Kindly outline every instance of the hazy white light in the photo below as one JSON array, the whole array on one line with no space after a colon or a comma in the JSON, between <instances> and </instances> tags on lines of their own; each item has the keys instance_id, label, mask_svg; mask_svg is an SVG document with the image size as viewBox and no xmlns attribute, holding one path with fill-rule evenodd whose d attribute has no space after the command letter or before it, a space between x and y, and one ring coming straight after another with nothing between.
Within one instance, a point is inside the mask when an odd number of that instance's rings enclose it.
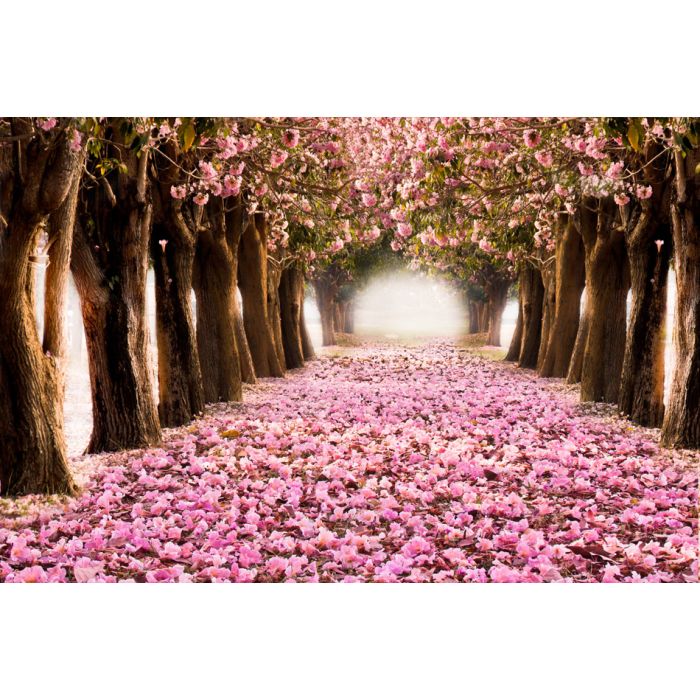
<instances>
[{"instance_id":1,"label":"hazy white light","mask_svg":"<svg viewBox=\"0 0 700 700\"><path fill-rule=\"evenodd\" d=\"M466 312L459 293L442 281L415 273L400 271L374 278L357 296L355 307L355 329L358 334L401 339L456 336L464 333L466 326Z\"/></svg>"}]
</instances>

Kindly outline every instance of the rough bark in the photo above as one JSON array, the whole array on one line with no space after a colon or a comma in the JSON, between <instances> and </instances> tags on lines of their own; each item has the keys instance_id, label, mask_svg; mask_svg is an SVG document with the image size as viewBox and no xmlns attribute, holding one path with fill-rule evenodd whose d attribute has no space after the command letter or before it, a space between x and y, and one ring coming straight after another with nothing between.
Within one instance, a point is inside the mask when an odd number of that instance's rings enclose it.
<instances>
[{"instance_id":1,"label":"rough bark","mask_svg":"<svg viewBox=\"0 0 700 700\"><path fill-rule=\"evenodd\" d=\"M522 285L519 285L518 300L518 313L514 331L508 351L504 360L514 362L518 360L520 353L520 349L522 341L523 329L523 294Z\"/></svg>"},{"instance_id":2,"label":"rough bark","mask_svg":"<svg viewBox=\"0 0 700 700\"><path fill-rule=\"evenodd\" d=\"M267 306L268 318L272 332L273 345L279 364L284 372L287 368L285 358L284 346L282 334L281 313L281 306L279 294L279 289L282 272L282 265L277 261L268 256L267 293Z\"/></svg>"},{"instance_id":3,"label":"rough bark","mask_svg":"<svg viewBox=\"0 0 700 700\"><path fill-rule=\"evenodd\" d=\"M243 383L252 384L256 383L256 375L252 357L246 336L239 288L236 286L233 302L233 310L234 326L241 376Z\"/></svg>"},{"instance_id":4,"label":"rough bark","mask_svg":"<svg viewBox=\"0 0 700 700\"><path fill-rule=\"evenodd\" d=\"M510 286L510 280L498 278L491 283L488 288L487 317L487 332L488 330L487 344L493 346L501 346L501 329L503 313L507 302L508 291Z\"/></svg>"},{"instance_id":5,"label":"rough bark","mask_svg":"<svg viewBox=\"0 0 700 700\"><path fill-rule=\"evenodd\" d=\"M44 353L37 330L34 303L33 271L29 257L36 253L42 226L48 216L60 208L70 193L78 171L80 157L69 149L65 133L59 127L54 135L37 135L29 118L11 118L9 133L15 139L10 146L0 147L0 340L0 424L3 428L0 443L0 496L16 496L34 493L75 493L76 487L69 470L63 431L59 392L60 384L60 368L54 358ZM60 236L70 233L66 228L54 229Z\"/></svg>"},{"instance_id":6,"label":"rough bark","mask_svg":"<svg viewBox=\"0 0 700 700\"><path fill-rule=\"evenodd\" d=\"M540 375L544 377L566 377L579 328L581 296L585 283L585 254L580 233L572 217L567 216L563 222L556 242L555 263L555 272L556 284L554 318L550 332L544 360L540 369Z\"/></svg>"},{"instance_id":7,"label":"rough bark","mask_svg":"<svg viewBox=\"0 0 700 700\"><path fill-rule=\"evenodd\" d=\"M338 288L331 271L325 271L314 280L317 303L321 319L322 331L322 345L327 346L335 344L335 299L337 294Z\"/></svg>"},{"instance_id":8,"label":"rough bark","mask_svg":"<svg viewBox=\"0 0 700 700\"><path fill-rule=\"evenodd\" d=\"M302 320L303 281L303 274L297 263L288 266L282 271L279 288L279 294L281 317L282 340L283 344L286 366L290 369L302 367L304 363L304 355L301 324Z\"/></svg>"},{"instance_id":9,"label":"rough bark","mask_svg":"<svg viewBox=\"0 0 700 700\"><path fill-rule=\"evenodd\" d=\"M587 277L587 300L590 310L589 330L584 352L581 382L581 401L600 401L614 403L618 402L620 381L626 338L626 303L629 286L629 268L624 235L615 225L616 205L608 198L595 201L585 200L581 209L588 209L588 214L582 217L583 222L581 230L590 271Z\"/></svg>"},{"instance_id":10,"label":"rough bark","mask_svg":"<svg viewBox=\"0 0 700 700\"><path fill-rule=\"evenodd\" d=\"M352 297L346 303L344 318L344 326L343 331L348 334L353 334L355 327L355 301Z\"/></svg>"},{"instance_id":11,"label":"rough bark","mask_svg":"<svg viewBox=\"0 0 700 700\"><path fill-rule=\"evenodd\" d=\"M155 280L156 328L158 355L159 403L159 413L161 424L168 427L184 425L204 409L204 394L195 327L191 303L193 266L197 239L185 222L179 201L172 199L166 191L162 198L163 208L162 218L153 227L151 250Z\"/></svg>"},{"instance_id":12,"label":"rough bark","mask_svg":"<svg viewBox=\"0 0 700 700\"><path fill-rule=\"evenodd\" d=\"M555 261L550 259L541 264L541 275L543 287L542 316L542 320L537 362L536 366L538 373L542 372L545 363L547 348L550 342L555 319L556 307L556 290L557 282Z\"/></svg>"},{"instance_id":13,"label":"rough bark","mask_svg":"<svg viewBox=\"0 0 700 700\"><path fill-rule=\"evenodd\" d=\"M276 350L272 326L268 312L268 298L267 225L264 215L257 212L249 221L242 234L239 249L239 259L238 280L243 302L243 318L246 335L257 377L281 377L284 373Z\"/></svg>"},{"instance_id":14,"label":"rough bark","mask_svg":"<svg viewBox=\"0 0 700 700\"><path fill-rule=\"evenodd\" d=\"M662 443L668 446L699 448L700 444L700 177L696 169L700 160L698 149L693 149L684 160L679 154L675 154L675 180L674 191L671 201L671 214L676 282L676 299L674 344L676 355L676 363L672 379L670 397L666 410L662 430Z\"/></svg>"},{"instance_id":15,"label":"rough bark","mask_svg":"<svg viewBox=\"0 0 700 700\"><path fill-rule=\"evenodd\" d=\"M108 132L111 142L110 155L125 164L125 172L116 169L89 188L79 206L79 219L74 238L71 267L80 298L87 346L93 406L93 428L87 452L113 451L159 444L161 438L160 427L151 376L146 309L146 284L152 220L152 205L150 184L147 173L149 155L145 151L139 155L125 145L116 119Z\"/></svg>"},{"instance_id":16,"label":"rough bark","mask_svg":"<svg viewBox=\"0 0 700 700\"><path fill-rule=\"evenodd\" d=\"M581 381L584 354L590 326L590 306L587 293L585 294L583 310L580 315L579 324L566 378L566 384L575 384ZM586 290L587 286L583 289Z\"/></svg>"},{"instance_id":17,"label":"rough bark","mask_svg":"<svg viewBox=\"0 0 700 700\"><path fill-rule=\"evenodd\" d=\"M227 213L220 198L212 198L207 207L207 224L201 226L198 234L193 272L193 285L196 297L196 336L201 368L205 402L240 401L242 397L242 379L239 346L236 333L237 277L237 256L245 215L240 202Z\"/></svg>"},{"instance_id":18,"label":"rough bark","mask_svg":"<svg viewBox=\"0 0 700 700\"><path fill-rule=\"evenodd\" d=\"M523 291L523 322L522 339L518 361L519 366L526 368L534 369L537 364L541 335L544 294L544 288L540 270L532 264L527 264L520 272L520 284Z\"/></svg>"},{"instance_id":19,"label":"rough bark","mask_svg":"<svg viewBox=\"0 0 700 700\"><path fill-rule=\"evenodd\" d=\"M65 325L65 312L70 270L70 259L76 216L76 210L81 179L81 173L84 163L84 153L81 152L69 192L61 205L49 215L47 230L48 234L48 265L46 269L45 282L43 346L44 353L54 358L58 366L57 378L59 410L61 414L61 424L63 424L63 403L65 392L65 372L67 364Z\"/></svg>"},{"instance_id":20,"label":"rough bark","mask_svg":"<svg viewBox=\"0 0 700 700\"><path fill-rule=\"evenodd\" d=\"M643 171L645 180L652 188L652 196L635 205L637 217L631 217L627 227L626 238L630 269L632 299L620 385L619 408L633 420L643 425L657 427L662 425L664 410L665 349L665 332L667 284L672 245L670 225L667 214L668 194L665 158L659 158L659 148L648 143L645 152L647 163ZM662 241L658 247L656 241Z\"/></svg>"}]
</instances>

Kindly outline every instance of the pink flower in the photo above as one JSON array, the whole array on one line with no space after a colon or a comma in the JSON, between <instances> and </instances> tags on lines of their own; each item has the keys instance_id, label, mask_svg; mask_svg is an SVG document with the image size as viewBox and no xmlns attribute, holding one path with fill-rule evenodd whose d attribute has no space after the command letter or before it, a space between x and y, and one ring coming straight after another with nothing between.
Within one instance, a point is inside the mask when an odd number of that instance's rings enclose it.
<instances>
[{"instance_id":1,"label":"pink flower","mask_svg":"<svg viewBox=\"0 0 700 700\"><path fill-rule=\"evenodd\" d=\"M209 195L207 193L199 192L194 196L193 201L199 206L203 206L207 203L209 199Z\"/></svg>"},{"instance_id":2,"label":"pink flower","mask_svg":"<svg viewBox=\"0 0 700 700\"><path fill-rule=\"evenodd\" d=\"M551 167L553 163L553 157L551 152L545 151L537 151L535 154L535 158L542 166L547 167Z\"/></svg>"},{"instance_id":3,"label":"pink flower","mask_svg":"<svg viewBox=\"0 0 700 700\"><path fill-rule=\"evenodd\" d=\"M330 247L331 252L338 252L344 248L344 241L338 237L337 236L331 244Z\"/></svg>"},{"instance_id":4,"label":"pink flower","mask_svg":"<svg viewBox=\"0 0 700 700\"><path fill-rule=\"evenodd\" d=\"M396 230L398 236L405 239L409 237L412 233L412 226L407 223L399 223Z\"/></svg>"},{"instance_id":5,"label":"pink flower","mask_svg":"<svg viewBox=\"0 0 700 700\"><path fill-rule=\"evenodd\" d=\"M293 148L297 146L300 138L299 131L295 129L291 129L284 132L282 139L284 145L289 148Z\"/></svg>"},{"instance_id":6,"label":"pink flower","mask_svg":"<svg viewBox=\"0 0 700 700\"><path fill-rule=\"evenodd\" d=\"M630 200L629 196L628 196L624 193L618 193L614 195L614 200L618 205L623 206L627 204Z\"/></svg>"},{"instance_id":7,"label":"pink flower","mask_svg":"<svg viewBox=\"0 0 700 700\"><path fill-rule=\"evenodd\" d=\"M7 580L18 582L33 583L42 583L47 581L48 577L45 571L42 567L37 565L29 567L12 574L12 578Z\"/></svg>"},{"instance_id":8,"label":"pink flower","mask_svg":"<svg viewBox=\"0 0 700 700\"><path fill-rule=\"evenodd\" d=\"M650 198L652 195L652 187L648 186L638 185L636 188L635 192L638 199L643 200Z\"/></svg>"},{"instance_id":9,"label":"pink flower","mask_svg":"<svg viewBox=\"0 0 700 700\"><path fill-rule=\"evenodd\" d=\"M72 152L77 152L81 150L82 142L82 134L76 129L74 129L71 138L69 142L69 147Z\"/></svg>"},{"instance_id":10,"label":"pink flower","mask_svg":"<svg viewBox=\"0 0 700 700\"><path fill-rule=\"evenodd\" d=\"M286 161L288 157L288 153L285 151L276 151L271 154L270 161L270 167L274 169L279 167L281 165Z\"/></svg>"},{"instance_id":11,"label":"pink flower","mask_svg":"<svg viewBox=\"0 0 700 700\"><path fill-rule=\"evenodd\" d=\"M541 141L541 135L538 131L534 130L526 130L523 135L524 143L530 148L535 148Z\"/></svg>"},{"instance_id":12,"label":"pink flower","mask_svg":"<svg viewBox=\"0 0 700 700\"><path fill-rule=\"evenodd\" d=\"M363 193L361 198L364 205L368 207L374 207L377 203L377 196L372 193Z\"/></svg>"},{"instance_id":13,"label":"pink flower","mask_svg":"<svg viewBox=\"0 0 700 700\"><path fill-rule=\"evenodd\" d=\"M44 131L48 131L52 129L56 126L58 119L51 117L53 118L41 119L37 119L37 123L40 128Z\"/></svg>"},{"instance_id":14,"label":"pink flower","mask_svg":"<svg viewBox=\"0 0 700 700\"><path fill-rule=\"evenodd\" d=\"M660 253L661 251L662 245L663 247L664 241L662 240L655 240L654 242L657 248L657 252Z\"/></svg>"},{"instance_id":15,"label":"pink flower","mask_svg":"<svg viewBox=\"0 0 700 700\"><path fill-rule=\"evenodd\" d=\"M164 254L165 252L166 246L168 242L168 240L166 239L160 239L158 242L163 252Z\"/></svg>"},{"instance_id":16,"label":"pink flower","mask_svg":"<svg viewBox=\"0 0 700 700\"><path fill-rule=\"evenodd\" d=\"M170 189L171 198L172 197L175 199L183 199L186 195L186 189L185 185L174 186L173 184Z\"/></svg>"}]
</instances>

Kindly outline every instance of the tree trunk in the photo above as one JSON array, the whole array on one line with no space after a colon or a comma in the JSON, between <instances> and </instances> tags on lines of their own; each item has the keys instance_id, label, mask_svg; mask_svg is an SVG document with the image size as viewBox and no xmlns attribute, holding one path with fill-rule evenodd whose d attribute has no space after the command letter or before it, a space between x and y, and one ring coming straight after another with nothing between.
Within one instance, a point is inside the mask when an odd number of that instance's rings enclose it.
<instances>
[{"instance_id":1,"label":"tree trunk","mask_svg":"<svg viewBox=\"0 0 700 700\"><path fill-rule=\"evenodd\" d=\"M676 362L672 380L670 398L666 409L662 431L662 443L667 446L700 448L700 178L696 170L700 158L700 154L696 148L683 159L679 153L675 153L675 190L671 205L671 214L676 282L676 302L674 343Z\"/></svg>"},{"instance_id":2,"label":"tree trunk","mask_svg":"<svg viewBox=\"0 0 700 700\"><path fill-rule=\"evenodd\" d=\"M584 354L590 326L590 305L588 299L587 290L588 284L584 289L586 293L583 310L580 317L578 329L566 378L566 384L575 384L581 381Z\"/></svg>"},{"instance_id":3,"label":"tree trunk","mask_svg":"<svg viewBox=\"0 0 700 700\"><path fill-rule=\"evenodd\" d=\"M301 299L303 298L303 275L297 264L292 264L284 269L281 275L279 290L279 296L281 312L281 319L282 337L286 366L290 369L299 368L304 365L304 356L301 325L302 319Z\"/></svg>"},{"instance_id":4,"label":"tree trunk","mask_svg":"<svg viewBox=\"0 0 700 700\"><path fill-rule=\"evenodd\" d=\"M229 212L225 212L220 198L213 198L209 203L207 211L210 226L203 227L198 234L194 266L193 283L196 296L197 323L196 328L198 349L201 367L205 402L240 401L242 397L242 383L240 353L236 332L237 278L237 258L244 214L240 203Z\"/></svg>"},{"instance_id":5,"label":"tree trunk","mask_svg":"<svg viewBox=\"0 0 700 700\"><path fill-rule=\"evenodd\" d=\"M654 427L662 426L664 412L665 334L667 284L672 245L672 236L667 215L668 193L667 160L660 158L660 148L651 140L645 146L646 164L643 168L644 181L652 187L652 196L635 205L638 218L628 221L626 236L632 293L632 299L620 385L619 408L633 420L643 425ZM658 247L656 241L662 241Z\"/></svg>"},{"instance_id":6,"label":"tree trunk","mask_svg":"<svg viewBox=\"0 0 700 700\"><path fill-rule=\"evenodd\" d=\"M545 362L547 349L550 342L555 317L556 307L556 289L557 283L555 261L548 261L542 264L541 271L541 275L543 286L542 319L539 349L538 347L537 371L541 374Z\"/></svg>"},{"instance_id":7,"label":"tree trunk","mask_svg":"<svg viewBox=\"0 0 700 700\"><path fill-rule=\"evenodd\" d=\"M520 367L534 369L537 365L541 334L544 296L544 287L540 270L531 264L527 264L520 273L520 282L523 293L523 321L522 340L518 362Z\"/></svg>"},{"instance_id":8,"label":"tree trunk","mask_svg":"<svg viewBox=\"0 0 700 700\"><path fill-rule=\"evenodd\" d=\"M71 267L80 298L87 345L93 404L93 430L87 452L115 451L158 444L162 439L151 378L146 310L146 286L152 211L149 182L146 173L148 154L143 152L140 157L117 144L115 155L127 165L127 172L114 171L103 187L93 187L88 193L75 234ZM114 129L113 139L119 138L120 130Z\"/></svg>"},{"instance_id":9,"label":"tree trunk","mask_svg":"<svg viewBox=\"0 0 700 700\"><path fill-rule=\"evenodd\" d=\"M582 228L583 243L589 251L587 261L590 267L587 302L590 308L590 325L583 360L581 383L581 400L617 403L626 337L626 303L629 286L629 268L624 235L613 227L616 208L612 200L598 200L596 205L597 213L594 230L586 223ZM584 202L584 208L593 204Z\"/></svg>"},{"instance_id":10,"label":"tree trunk","mask_svg":"<svg viewBox=\"0 0 700 700\"><path fill-rule=\"evenodd\" d=\"M337 301L334 306L334 328L336 332L344 333L345 323L346 301Z\"/></svg>"},{"instance_id":11,"label":"tree trunk","mask_svg":"<svg viewBox=\"0 0 700 700\"><path fill-rule=\"evenodd\" d=\"M483 333L488 331L489 325L489 305L487 301L479 303L479 320L478 324L479 331L477 332Z\"/></svg>"},{"instance_id":12,"label":"tree trunk","mask_svg":"<svg viewBox=\"0 0 700 700\"><path fill-rule=\"evenodd\" d=\"M522 285L519 285L518 302L518 313L514 331L508 351L504 360L513 362L518 360L520 353L520 349L522 341L523 329L523 292Z\"/></svg>"},{"instance_id":13,"label":"tree trunk","mask_svg":"<svg viewBox=\"0 0 700 700\"><path fill-rule=\"evenodd\" d=\"M479 333L480 327L480 303L473 300L469 302L469 334L474 334Z\"/></svg>"},{"instance_id":14,"label":"tree trunk","mask_svg":"<svg viewBox=\"0 0 700 700\"><path fill-rule=\"evenodd\" d=\"M313 345L305 320L305 313L304 309L305 303L305 285L303 279L300 288L299 306L300 308L300 325L302 348L305 362L315 359L315 353Z\"/></svg>"},{"instance_id":15,"label":"tree trunk","mask_svg":"<svg viewBox=\"0 0 700 700\"><path fill-rule=\"evenodd\" d=\"M281 309L279 293L279 288L282 272L281 265L275 261L272 265L269 258L268 260L267 291L267 303L268 317L272 332L273 343L279 364L283 371L287 369L285 358L284 345L282 336L281 313Z\"/></svg>"},{"instance_id":16,"label":"tree trunk","mask_svg":"<svg viewBox=\"0 0 700 700\"><path fill-rule=\"evenodd\" d=\"M63 404L65 393L65 373L67 366L65 324L65 311L70 271L70 259L76 216L76 210L81 179L80 172L75 172L69 192L60 207L50 214L48 222L48 251L49 259L45 277L43 348L45 354L54 358L58 366L56 375L57 385L57 399L61 425L63 425ZM82 169L85 160L82 153L76 169Z\"/></svg>"},{"instance_id":17,"label":"tree trunk","mask_svg":"<svg viewBox=\"0 0 700 700\"><path fill-rule=\"evenodd\" d=\"M246 335L257 377L282 377L284 372L276 352L273 331L267 309L268 290L267 279L268 275L267 252L267 224L262 213L256 213L250 220L243 233L239 248L239 261L238 280L243 302L243 318Z\"/></svg>"},{"instance_id":18,"label":"tree trunk","mask_svg":"<svg viewBox=\"0 0 700 700\"><path fill-rule=\"evenodd\" d=\"M233 308L234 328L242 382L249 384L256 384L256 378L255 370L245 331L239 288L236 286L233 299ZM234 277L237 281L237 273Z\"/></svg>"},{"instance_id":19,"label":"tree trunk","mask_svg":"<svg viewBox=\"0 0 700 700\"><path fill-rule=\"evenodd\" d=\"M155 280L156 316L156 329L158 353L159 413L161 424L168 427L184 425L204 410L204 394L195 327L191 305L192 279L196 241L184 221L177 200L164 200L166 212L164 220L153 226L151 250Z\"/></svg>"},{"instance_id":20,"label":"tree trunk","mask_svg":"<svg viewBox=\"0 0 700 700\"><path fill-rule=\"evenodd\" d=\"M487 308L488 320L487 331L488 329L487 345L494 346L500 346L501 342L501 329L503 313L507 302L508 291L510 286L510 281L506 279L497 279L489 286Z\"/></svg>"},{"instance_id":21,"label":"tree trunk","mask_svg":"<svg viewBox=\"0 0 700 700\"><path fill-rule=\"evenodd\" d=\"M18 140L0 150L0 338L0 423L3 432L0 441L0 496L50 493L74 494L77 490L69 469L63 432L61 398L61 368L54 357L44 352L37 332L32 257L36 254L43 222L56 211L61 225L54 219L51 228L58 277L65 276L65 261L61 254L70 247L72 203L83 154L74 154L68 146L66 130L59 125L51 136L36 138L30 118L9 118L10 134ZM63 348L62 327L49 325L44 338L47 348ZM47 303L54 306L57 313L62 314L61 280L53 278L51 292L47 292Z\"/></svg>"},{"instance_id":22,"label":"tree trunk","mask_svg":"<svg viewBox=\"0 0 700 700\"><path fill-rule=\"evenodd\" d=\"M556 270L556 286L554 319L549 336L545 358L539 374L544 377L566 377L569 367L579 327L581 296L585 283L585 255L581 236L571 217L567 218L556 244L555 262Z\"/></svg>"},{"instance_id":23,"label":"tree trunk","mask_svg":"<svg viewBox=\"0 0 700 700\"><path fill-rule=\"evenodd\" d=\"M325 346L334 345L336 341L335 336L335 319L334 315L335 297L337 289L335 284L327 273L314 281L317 303L321 319L322 331L322 344Z\"/></svg>"},{"instance_id":24,"label":"tree trunk","mask_svg":"<svg viewBox=\"0 0 700 700\"><path fill-rule=\"evenodd\" d=\"M346 304L344 318L344 332L348 334L354 334L354 321L355 303L354 299L350 299Z\"/></svg>"}]
</instances>

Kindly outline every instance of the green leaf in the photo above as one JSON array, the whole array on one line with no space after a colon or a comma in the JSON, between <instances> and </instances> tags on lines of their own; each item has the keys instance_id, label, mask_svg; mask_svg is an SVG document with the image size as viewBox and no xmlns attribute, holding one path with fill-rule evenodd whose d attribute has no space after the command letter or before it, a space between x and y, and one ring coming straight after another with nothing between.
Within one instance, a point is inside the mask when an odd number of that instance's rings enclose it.
<instances>
[{"instance_id":1,"label":"green leaf","mask_svg":"<svg viewBox=\"0 0 700 700\"><path fill-rule=\"evenodd\" d=\"M192 122L188 122L183 128L182 133L183 143L183 147L185 151L189 151L192 146L196 137L196 132Z\"/></svg>"},{"instance_id":2,"label":"green leaf","mask_svg":"<svg viewBox=\"0 0 700 700\"><path fill-rule=\"evenodd\" d=\"M630 144L635 151L640 151L640 142L643 135L642 132L641 126L638 124L636 119L632 119L629 124L627 134L627 138Z\"/></svg>"}]
</instances>

